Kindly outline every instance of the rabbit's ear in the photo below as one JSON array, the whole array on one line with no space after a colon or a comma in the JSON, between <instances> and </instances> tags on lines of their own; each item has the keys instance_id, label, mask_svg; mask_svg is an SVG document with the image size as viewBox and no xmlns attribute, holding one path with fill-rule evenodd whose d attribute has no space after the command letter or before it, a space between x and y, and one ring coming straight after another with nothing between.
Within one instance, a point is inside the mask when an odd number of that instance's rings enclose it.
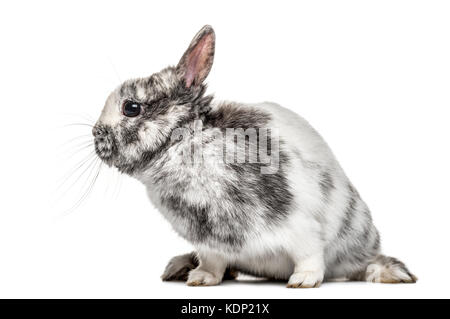
<instances>
[{"instance_id":1,"label":"rabbit's ear","mask_svg":"<svg viewBox=\"0 0 450 319\"><path fill-rule=\"evenodd\" d=\"M177 66L177 74L185 81L186 87L197 86L203 82L209 73L213 63L215 43L215 33L211 26L206 25L199 31L182 57Z\"/></svg>"}]
</instances>

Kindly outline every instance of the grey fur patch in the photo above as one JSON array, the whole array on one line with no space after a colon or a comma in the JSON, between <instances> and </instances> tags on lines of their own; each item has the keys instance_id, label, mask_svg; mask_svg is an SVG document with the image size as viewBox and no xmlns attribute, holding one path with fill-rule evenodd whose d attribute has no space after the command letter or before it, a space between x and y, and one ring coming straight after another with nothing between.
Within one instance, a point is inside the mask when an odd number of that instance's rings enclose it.
<instances>
[{"instance_id":1,"label":"grey fur patch","mask_svg":"<svg viewBox=\"0 0 450 319\"><path fill-rule=\"evenodd\" d=\"M320 175L319 184L321 191L322 194L326 201L329 197L331 192L335 187L333 179L331 174L327 171L323 171Z\"/></svg>"},{"instance_id":2,"label":"grey fur patch","mask_svg":"<svg viewBox=\"0 0 450 319\"><path fill-rule=\"evenodd\" d=\"M274 174L261 174L261 164L255 163L233 164L228 164L227 168L233 170L240 182L239 189L234 186L226 183L227 193L232 200L239 205L247 204L256 205L261 201L265 209L263 213L264 219L269 224L276 224L288 216L292 207L293 197L286 176L284 166L288 164L289 160L287 156L284 152L280 151L280 169Z\"/></svg>"},{"instance_id":3,"label":"grey fur patch","mask_svg":"<svg viewBox=\"0 0 450 319\"><path fill-rule=\"evenodd\" d=\"M195 269L198 265L198 260L196 254L194 252L182 255L173 257L169 262L166 267L161 277L162 281L187 281L188 275L191 270Z\"/></svg>"},{"instance_id":4,"label":"grey fur patch","mask_svg":"<svg viewBox=\"0 0 450 319\"><path fill-rule=\"evenodd\" d=\"M243 216L234 216L238 219L230 219L230 216L225 211L223 215L213 217L210 212L210 206L195 206L183 200L181 196L172 195L166 196L161 196L161 203L170 209L176 218L185 224L187 228L186 239L194 243L211 243L213 242L223 244L230 247L241 247L244 240L244 234L249 226Z\"/></svg>"},{"instance_id":5,"label":"grey fur patch","mask_svg":"<svg viewBox=\"0 0 450 319\"><path fill-rule=\"evenodd\" d=\"M192 252L187 254L176 256L171 259L167 265L161 277L162 281L187 281L188 277L190 271L196 268L199 264L197 256L195 252ZM236 279L238 275L237 271L231 268L227 268L224 273L223 280L231 280Z\"/></svg>"},{"instance_id":6,"label":"grey fur patch","mask_svg":"<svg viewBox=\"0 0 450 319\"><path fill-rule=\"evenodd\" d=\"M342 219L342 224L337 236L343 238L344 238L350 234L352 230L353 230L352 225L353 220L356 213L356 204L358 199L359 198L355 196L355 194L351 192L352 195L350 196L345 213L343 221Z\"/></svg>"},{"instance_id":7,"label":"grey fur patch","mask_svg":"<svg viewBox=\"0 0 450 319\"><path fill-rule=\"evenodd\" d=\"M330 265L338 265L343 263L347 263L364 268L379 252L379 235L371 220L370 213L367 208L363 205L358 193L351 184L347 185L349 197L341 227L337 234L336 243L336 247L341 247L336 251L334 260L329 262ZM359 224L356 225L356 220Z\"/></svg>"},{"instance_id":8,"label":"grey fur patch","mask_svg":"<svg viewBox=\"0 0 450 319\"><path fill-rule=\"evenodd\" d=\"M255 108L243 108L238 105L240 104L229 102L223 102L214 109L209 112L205 121L205 127L217 127L222 129L231 128L240 128L244 129L251 128L260 128L265 127L271 118L269 114Z\"/></svg>"},{"instance_id":9,"label":"grey fur patch","mask_svg":"<svg viewBox=\"0 0 450 319\"><path fill-rule=\"evenodd\" d=\"M379 251L381 242L381 239L378 231L376 231L375 237L373 243L372 249L376 251Z\"/></svg>"}]
</instances>

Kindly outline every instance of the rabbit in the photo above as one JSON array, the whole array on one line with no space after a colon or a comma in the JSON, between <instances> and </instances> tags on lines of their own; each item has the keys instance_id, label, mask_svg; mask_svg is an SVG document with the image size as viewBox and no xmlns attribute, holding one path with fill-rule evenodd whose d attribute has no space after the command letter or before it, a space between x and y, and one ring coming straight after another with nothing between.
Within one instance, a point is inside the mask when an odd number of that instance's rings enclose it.
<instances>
[{"instance_id":1,"label":"rabbit","mask_svg":"<svg viewBox=\"0 0 450 319\"><path fill-rule=\"evenodd\" d=\"M104 163L142 182L152 203L172 226L175 231L195 247L195 252L175 257L169 262L163 275L162 280L183 280L190 286L207 286L220 284L223 280L235 278L240 273L286 281L289 288L306 288L319 287L322 282L341 279L386 283L414 283L417 279L401 261L380 254L380 236L372 221L369 209L345 174L325 141L303 118L288 109L273 103L247 104L214 100L213 96L206 93L205 80L212 67L215 48L215 31L207 24L195 36L176 66L170 66L146 78L127 80L110 94L92 131L96 153ZM244 155L244 161L235 159L234 147ZM224 138L230 132L231 138Z\"/></svg>"}]
</instances>

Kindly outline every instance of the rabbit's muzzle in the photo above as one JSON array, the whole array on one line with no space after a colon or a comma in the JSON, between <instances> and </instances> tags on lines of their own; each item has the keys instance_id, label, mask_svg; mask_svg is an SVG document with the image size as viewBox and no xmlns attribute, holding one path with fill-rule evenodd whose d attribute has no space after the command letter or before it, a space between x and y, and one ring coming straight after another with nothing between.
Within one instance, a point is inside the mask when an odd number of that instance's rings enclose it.
<instances>
[{"instance_id":1,"label":"rabbit's muzzle","mask_svg":"<svg viewBox=\"0 0 450 319\"><path fill-rule=\"evenodd\" d=\"M94 142L96 154L105 162L110 165L112 160L114 156L117 151L117 148L115 140L114 135L111 128L107 126L103 125L97 125L93 127L92 133L94 137Z\"/></svg>"}]
</instances>

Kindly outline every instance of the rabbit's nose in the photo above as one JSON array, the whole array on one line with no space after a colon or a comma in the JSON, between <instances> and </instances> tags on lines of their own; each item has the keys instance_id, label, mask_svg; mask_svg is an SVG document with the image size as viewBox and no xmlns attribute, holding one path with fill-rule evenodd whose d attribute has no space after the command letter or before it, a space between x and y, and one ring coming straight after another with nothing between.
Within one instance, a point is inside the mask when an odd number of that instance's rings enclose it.
<instances>
[{"instance_id":1,"label":"rabbit's nose","mask_svg":"<svg viewBox=\"0 0 450 319\"><path fill-rule=\"evenodd\" d=\"M99 127L95 126L92 128L92 134L95 138L96 137L100 135L100 131Z\"/></svg>"},{"instance_id":2,"label":"rabbit's nose","mask_svg":"<svg viewBox=\"0 0 450 319\"><path fill-rule=\"evenodd\" d=\"M102 126L97 126L97 125L93 127L92 132L93 136L97 138L98 137L105 137L107 134L108 133L106 128Z\"/></svg>"},{"instance_id":3,"label":"rabbit's nose","mask_svg":"<svg viewBox=\"0 0 450 319\"><path fill-rule=\"evenodd\" d=\"M111 159L116 148L115 144L115 140L112 131L110 127L103 125L95 125L93 129L92 128L92 133L94 137L94 142L95 150L97 154L101 159L106 161Z\"/></svg>"}]
</instances>

